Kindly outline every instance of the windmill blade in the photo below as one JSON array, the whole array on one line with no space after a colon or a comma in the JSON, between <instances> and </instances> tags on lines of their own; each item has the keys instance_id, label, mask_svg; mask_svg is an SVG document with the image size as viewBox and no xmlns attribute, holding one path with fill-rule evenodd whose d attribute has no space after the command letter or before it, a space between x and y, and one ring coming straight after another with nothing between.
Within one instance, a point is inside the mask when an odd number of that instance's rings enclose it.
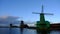
<instances>
[{"instance_id":1,"label":"windmill blade","mask_svg":"<svg viewBox=\"0 0 60 34\"><path fill-rule=\"evenodd\" d=\"M31 13L35 14L39 14L41 13L33 12Z\"/></svg>"},{"instance_id":2,"label":"windmill blade","mask_svg":"<svg viewBox=\"0 0 60 34\"><path fill-rule=\"evenodd\" d=\"M44 15L54 15L51 13L44 13Z\"/></svg>"},{"instance_id":3,"label":"windmill blade","mask_svg":"<svg viewBox=\"0 0 60 34\"><path fill-rule=\"evenodd\" d=\"M41 14L48 15L54 15L51 13L43 13ZM42 13L32 12L34 14L40 14Z\"/></svg>"}]
</instances>

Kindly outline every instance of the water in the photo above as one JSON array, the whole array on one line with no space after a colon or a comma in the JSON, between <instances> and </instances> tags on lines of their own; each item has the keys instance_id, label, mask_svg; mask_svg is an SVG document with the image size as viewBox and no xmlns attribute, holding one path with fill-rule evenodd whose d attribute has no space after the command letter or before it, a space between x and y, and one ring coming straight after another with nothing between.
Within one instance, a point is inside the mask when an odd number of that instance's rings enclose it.
<instances>
[{"instance_id":1,"label":"water","mask_svg":"<svg viewBox=\"0 0 60 34\"><path fill-rule=\"evenodd\" d=\"M46 33L46 31L42 33L39 31L38 33L36 30L28 29L25 28L22 33L20 28L10 28L12 29L8 28L0 28L0 34L41 34L39 33L44 34L60 34L60 31L54 30L50 31Z\"/></svg>"}]
</instances>

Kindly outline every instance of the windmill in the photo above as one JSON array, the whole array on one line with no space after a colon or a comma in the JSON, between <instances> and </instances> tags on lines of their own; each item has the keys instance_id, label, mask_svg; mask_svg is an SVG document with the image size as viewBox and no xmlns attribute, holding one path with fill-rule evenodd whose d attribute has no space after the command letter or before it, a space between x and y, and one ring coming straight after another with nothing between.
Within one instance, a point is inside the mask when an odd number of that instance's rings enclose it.
<instances>
[{"instance_id":1,"label":"windmill","mask_svg":"<svg viewBox=\"0 0 60 34\"><path fill-rule=\"evenodd\" d=\"M42 4L42 9L41 13L32 12L34 13L32 14L39 14L40 15L40 19L41 20L37 21L36 25L37 29L48 29L50 26L50 22L49 22L45 20L45 16L43 15L54 15L50 13L44 13L43 8L44 8Z\"/></svg>"}]
</instances>

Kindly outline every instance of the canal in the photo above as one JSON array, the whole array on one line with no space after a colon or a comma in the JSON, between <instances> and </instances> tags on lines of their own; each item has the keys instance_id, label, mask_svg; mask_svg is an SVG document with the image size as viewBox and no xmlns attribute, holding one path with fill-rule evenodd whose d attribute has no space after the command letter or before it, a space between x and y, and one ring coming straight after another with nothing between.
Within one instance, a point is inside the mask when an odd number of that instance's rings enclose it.
<instances>
[{"instance_id":1,"label":"canal","mask_svg":"<svg viewBox=\"0 0 60 34\"><path fill-rule=\"evenodd\" d=\"M22 33L20 28L0 28L0 34L60 34L60 31L56 30L48 31L47 32L45 31L43 32L44 31L40 31L29 29L27 29L25 28Z\"/></svg>"}]
</instances>

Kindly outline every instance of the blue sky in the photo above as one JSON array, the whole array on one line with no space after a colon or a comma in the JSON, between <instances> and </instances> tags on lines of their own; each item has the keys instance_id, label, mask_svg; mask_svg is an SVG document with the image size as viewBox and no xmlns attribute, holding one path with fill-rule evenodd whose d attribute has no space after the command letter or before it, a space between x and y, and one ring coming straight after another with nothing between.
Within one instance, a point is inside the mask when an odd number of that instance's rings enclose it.
<instances>
[{"instance_id":1,"label":"blue sky","mask_svg":"<svg viewBox=\"0 0 60 34\"><path fill-rule=\"evenodd\" d=\"M0 0L0 16L12 16L23 17L18 19L21 19L25 21L33 21L31 22L36 21L40 20L39 19L39 15L35 14L32 14L32 12L41 12L41 7L43 3L44 6L44 12L47 13L53 13L55 15L48 16L50 15L44 16L47 18L45 19L51 22L55 22L53 23L58 22L60 22L60 0Z\"/></svg>"}]
</instances>

